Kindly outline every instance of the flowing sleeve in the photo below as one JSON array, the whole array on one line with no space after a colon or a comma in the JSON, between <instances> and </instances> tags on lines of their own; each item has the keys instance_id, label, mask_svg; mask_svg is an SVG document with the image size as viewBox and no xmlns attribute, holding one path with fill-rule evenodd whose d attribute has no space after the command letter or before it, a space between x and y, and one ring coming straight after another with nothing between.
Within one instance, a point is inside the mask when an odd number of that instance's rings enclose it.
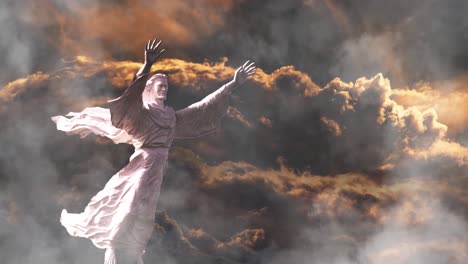
<instances>
[{"instance_id":1,"label":"flowing sleeve","mask_svg":"<svg viewBox=\"0 0 468 264\"><path fill-rule=\"evenodd\" d=\"M137 141L124 130L114 127L111 122L110 112L109 109L98 107L89 107L80 112L71 112L64 116L55 116L51 118L56 124L57 129L65 132L69 135L79 135L82 139L92 133L100 136L107 137L117 144L122 143L131 144L137 147L140 143Z\"/></svg>"},{"instance_id":2,"label":"flowing sleeve","mask_svg":"<svg viewBox=\"0 0 468 264\"><path fill-rule=\"evenodd\" d=\"M122 143L131 144L137 147L142 144L133 137L133 133L138 127L143 109L142 93L146 85L147 75L136 76L130 85L119 98L112 100L108 102L107 108L97 107L90 107L86 108L80 112L71 112L64 116L55 116L51 118L56 124L57 129L65 132L70 135L79 135L83 138L90 134L94 134L112 139L114 143Z\"/></svg>"},{"instance_id":3,"label":"flowing sleeve","mask_svg":"<svg viewBox=\"0 0 468 264\"><path fill-rule=\"evenodd\" d=\"M113 100L108 101L108 107L110 111L111 115L111 119L112 125L120 129L125 130L128 134L133 135L139 127L142 117L142 113L144 109L143 104L142 94L145 88L148 77L148 74L144 74L139 76L135 76L132 82L129 86L124 92L121 96Z\"/></svg>"},{"instance_id":4,"label":"flowing sleeve","mask_svg":"<svg viewBox=\"0 0 468 264\"><path fill-rule=\"evenodd\" d=\"M176 124L175 139L184 139L200 137L216 131L220 126L221 120L224 116L229 105L229 93L222 90L226 87L222 87L204 98L200 101L193 104L183 109L176 111Z\"/></svg>"}]
</instances>

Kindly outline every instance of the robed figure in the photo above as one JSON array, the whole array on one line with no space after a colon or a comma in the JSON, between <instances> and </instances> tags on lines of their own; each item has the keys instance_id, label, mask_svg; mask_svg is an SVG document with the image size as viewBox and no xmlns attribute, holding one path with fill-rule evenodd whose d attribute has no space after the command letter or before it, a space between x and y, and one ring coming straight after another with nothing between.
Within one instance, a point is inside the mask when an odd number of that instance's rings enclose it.
<instances>
[{"instance_id":1,"label":"robed figure","mask_svg":"<svg viewBox=\"0 0 468 264\"><path fill-rule=\"evenodd\" d=\"M158 51L161 41L154 40L147 43L145 50L145 63L137 73L129 86L119 98L109 101L107 108L99 107L89 107L78 113L70 113L65 116L52 117L58 129L70 134L77 134L84 137L92 133L101 136L108 137L116 143L127 143L135 146L135 152L130 158L129 163L109 180L103 189L93 197L82 213L72 214L63 209L60 221L70 235L90 239L96 247L106 249L104 264L143 264L142 256L152 233L155 222L155 214L163 176L167 168L168 152L173 140L179 138L195 138L215 131L226 111L229 94L237 87L244 83L249 76L255 73L255 64L247 62L238 68L232 80L201 100L183 109L176 111L171 107L164 104L168 88L166 75L158 73L149 78L151 66L160 58L164 50Z\"/></svg>"}]
</instances>

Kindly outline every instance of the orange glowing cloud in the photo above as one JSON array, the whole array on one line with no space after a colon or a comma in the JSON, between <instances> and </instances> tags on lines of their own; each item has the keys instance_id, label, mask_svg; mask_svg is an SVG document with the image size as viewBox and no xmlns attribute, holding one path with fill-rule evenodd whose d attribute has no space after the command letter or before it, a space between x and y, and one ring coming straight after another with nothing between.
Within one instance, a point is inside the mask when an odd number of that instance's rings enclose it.
<instances>
[{"instance_id":1,"label":"orange glowing cloud","mask_svg":"<svg viewBox=\"0 0 468 264\"><path fill-rule=\"evenodd\" d=\"M49 74L41 72L36 73L31 75L24 78L18 79L7 84L0 89L0 112L5 110L8 104L12 101L18 96L24 93L30 89L35 89L39 87L37 86L50 78Z\"/></svg>"},{"instance_id":2,"label":"orange glowing cloud","mask_svg":"<svg viewBox=\"0 0 468 264\"><path fill-rule=\"evenodd\" d=\"M258 121L259 122L264 125L268 127L272 127L272 121L268 118L263 116L259 118Z\"/></svg>"},{"instance_id":3,"label":"orange glowing cloud","mask_svg":"<svg viewBox=\"0 0 468 264\"><path fill-rule=\"evenodd\" d=\"M56 71L52 77L47 74L40 72L34 74L11 82L2 88L1 98L6 101L11 101L15 96L24 92L29 87L35 87L48 80L74 79L87 79L100 74L105 74L112 84L119 88L125 88L129 83L142 64L130 61L96 60L86 56L77 56L74 60L70 61L68 66ZM207 88L206 83L213 83L227 80L233 77L235 68L226 65L227 60L226 58L221 61L216 63L199 63L189 62L178 59L163 59L152 69L156 71L162 71L168 73L170 84L175 85L182 88L187 87L195 91L199 90L203 91L212 90L213 87ZM309 77L289 66L279 69L270 74L265 73L261 69L257 69L256 75L252 78L253 82L258 84L268 90L276 88L275 83L282 78L290 78L296 86L297 90L307 95L316 94L319 88Z\"/></svg>"},{"instance_id":4,"label":"orange glowing cloud","mask_svg":"<svg viewBox=\"0 0 468 264\"><path fill-rule=\"evenodd\" d=\"M385 148L374 146L351 157L359 162L366 162L377 155L384 157L383 163L376 165L383 169L391 169L404 159L432 160L438 157L448 157L460 166L467 165L466 147L456 142L449 142L446 138L447 126L439 121L437 112L432 107L424 110L414 107L405 107L392 98L396 96L403 100L401 94L422 94L417 92L404 92L392 89L388 80L379 74L370 79L360 78L354 83L345 83L338 78L333 80L322 89L313 82L308 75L286 65L269 74L259 69L250 84L256 89L269 94L272 100L281 100L282 89L293 89L296 100L313 100L310 107L320 109L322 124L328 132L338 140L337 145L343 152L350 153L359 146L360 142L367 141L370 134L377 137L382 137L388 134L395 138ZM64 67L50 74L40 72L9 83L1 90L0 97L3 102L2 107L7 107L9 102L29 90L44 86L45 82L59 81L60 85L47 85L51 93L63 97L62 102L83 107L87 104L104 103L108 98L102 96L84 97L87 102L69 98L65 90L73 87L66 87L64 80L87 79L104 75L113 87L125 88L142 64L130 61L97 60L86 56L78 56ZM190 93L194 92L203 95L215 89L221 83L232 78L235 68L226 65L227 59L213 63L197 63L176 59L164 59L154 66L154 70L168 72L170 84L185 89ZM230 116L240 121L248 127L257 122L242 115L239 109L231 109ZM271 101L265 101L264 109L275 106ZM266 124L279 124L276 120L270 119ZM422 98L430 98L423 93ZM258 120L264 113L259 113ZM289 86L283 88L285 82Z\"/></svg>"},{"instance_id":5,"label":"orange glowing cloud","mask_svg":"<svg viewBox=\"0 0 468 264\"><path fill-rule=\"evenodd\" d=\"M448 131L449 135L455 135L463 131L468 123L468 89L462 87L468 87L464 79L457 79L457 80L446 82L442 82L431 84L422 82L411 88L395 89L392 92L392 99L396 101L397 103L406 107L414 107L421 111L424 111L428 109L434 109L441 121L449 127Z\"/></svg>"},{"instance_id":6,"label":"orange glowing cloud","mask_svg":"<svg viewBox=\"0 0 468 264\"><path fill-rule=\"evenodd\" d=\"M346 217L353 214L383 224L391 223L395 225L412 226L425 223L431 221L438 213L437 209L432 208L432 197L443 197L468 206L468 196L463 192L463 188L440 183L434 180L424 179L412 179L388 184L378 183L368 176L361 174L347 174L331 176L318 176L307 172L299 173L287 167L279 160L280 169L261 169L244 162L234 162L228 161L212 166L208 165L192 153L182 149L177 149L173 154L173 158L188 162L200 172L199 179L200 188L214 190L223 186L238 186L238 183L243 183L259 191L263 190L296 200L304 209L308 218L312 221L317 218L325 217L334 218Z\"/></svg>"},{"instance_id":7,"label":"orange glowing cloud","mask_svg":"<svg viewBox=\"0 0 468 264\"><path fill-rule=\"evenodd\" d=\"M415 94L423 98L428 98L428 96L417 92L397 90L391 88L389 80L379 74L371 79L361 78L354 83L345 83L338 78L330 82L319 95L324 97L319 103L323 102L322 121L332 133L343 138L349 137L344 144L349 144L355 141L366 140L369 134L386 136L391 137L387 146L391 146L388 150L383 167L391 168L396 164L408 158L424 160L429 160L439 157L448 157L460 166L468 165L466 157L467 148L456 142L449 141L446 136L448 127L439 120L438 112L428 104L424 107L418 108L418 103L408 107L398 101L404 101L402 94ZM350 148L347 152L351 152L359 146ZM459 92L454 92L453 96L459 96ZM380 153L385 153L385 149L382 149ZM457 124L461 126L466 127L465 125ZM458 112L463 110L454 110Z\"/></svg>"},{"instance_id":8,"label":"orange glowing cloud","mask_svg":"<svg viewBox=\"0 0 468 264\"><path fill-rule=\"evenodd\" d=\"M234 5L234 0L206 0L194 2L180 0L160 2L151 2L143 0L128 0L110 3L89 2L81 5L71 2L58 3L48 0L42 0L32 4L37 6L31 14L29 26L33 29L41 29L53 26L58 29L52 32L49 37L51 44L58 45L64 56L83 54L110 58L115 54L124 52L139 56L143 51L142 43L146 43L147 39L156 38L164 39L170 46L184 46L195 44L199 38L208 36L224 25L225 14L230 11Z\"/></svg>"}]
</instances>

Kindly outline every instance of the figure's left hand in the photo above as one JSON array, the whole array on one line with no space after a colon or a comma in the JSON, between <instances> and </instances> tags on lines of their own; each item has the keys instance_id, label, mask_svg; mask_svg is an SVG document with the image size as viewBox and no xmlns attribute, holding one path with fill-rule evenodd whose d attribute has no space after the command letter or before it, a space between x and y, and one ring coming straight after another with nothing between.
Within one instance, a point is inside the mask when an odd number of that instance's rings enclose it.
<instances>
[{"instance_id":1,"label":"figure's left hand","mask_svg":"<svg viewBox=\"0 0 468 264\"><path fill-rule=\"evenodd\" d=\"M256 68L257 67L253 64L255 63L248 60L240 67L236 70L234 77L234 82L239 85L241 85L246 81L248 77L254 74L255 74Z\"/></svg>"},{"instance_id":2,"label":"figure's left hand","mask_svg":"<svg viewBox=\"0 0 468 264\"><path fill-rule=\"evenodd\" d=\"M160 51L157 50L160 45L162 41L161 40L159 41L156 39L153 40L149 40L145 48L145 64L151 65L155 63L161 56L164 53L165 49L163 49Z\"/></svg>"}]
</instances>

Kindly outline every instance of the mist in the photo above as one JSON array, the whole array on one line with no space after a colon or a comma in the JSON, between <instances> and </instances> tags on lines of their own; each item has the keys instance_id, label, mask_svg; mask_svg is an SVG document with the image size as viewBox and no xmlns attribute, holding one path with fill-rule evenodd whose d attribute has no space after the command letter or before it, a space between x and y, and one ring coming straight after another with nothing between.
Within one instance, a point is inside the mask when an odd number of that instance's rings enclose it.
<instances>
[{"instance_id":1,"label":"mist","mask_svg":"<svg viewBox=\"0 0 468 264\"><path fill-rule=\"evenodd\" d=\"M78 214L114 174L126 165L134 148L93 135L81 138L58 131L50 117L93 106L103 106L106 100L120 96L143 61L143 49L147 39L160 38L167 51L164 58L152 69L167 72L169 80L168 104L179 109L197 101L229 80L238 65L248 59L254 60L259 68L256 75L230 97L230 108L218 132L199 139L175 141L170 153L169 168L164 178L153 235L144 255L145 263L424 263L462 263L468 256L468 198L467 113L467 2L459 0L440 1L430 0L385 2L368 0L357 3L345 1L203 1L195 3L183 0L167 3L142 0L105 1L42 1L0 2L0 54L3 59L0 74L0 256L4 263L103 263L104 253L87 240L69 236L59 221L61 209Z\"/></svg>"}]
</instances>

